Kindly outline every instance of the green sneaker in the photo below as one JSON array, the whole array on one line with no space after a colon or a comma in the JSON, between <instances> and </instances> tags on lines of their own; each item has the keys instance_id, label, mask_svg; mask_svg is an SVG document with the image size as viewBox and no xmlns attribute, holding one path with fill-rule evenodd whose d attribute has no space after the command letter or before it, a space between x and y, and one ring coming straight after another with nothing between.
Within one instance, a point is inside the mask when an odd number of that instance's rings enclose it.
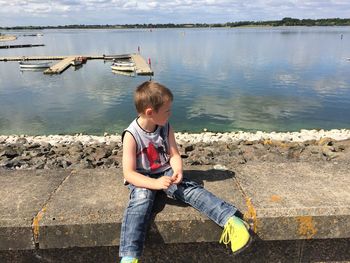
<instances>
[{"instance_id":1,"label":"green sneaker","mask_svg":"<svg viewBox=\"0 0 350 263\"><path fill-rule=\"evenodd\" d=\"M120 262L121 263L138 263L138 259L137 258L129 257L123 257Z\"/></svg>"},{"instance_id":2,"label":"green sneaker","mask_svg":"<svg viewBox=\"0 0 350 263\"><path fill-rule=\"evenodd\" d=\"M231 249L233 253L235 253L239 252L244 248L247 246L250 241L251 238L249 232L248 233L249 226L248 224L239 218L235 216L232 216L227 222L224 227L219 243L223 243L226 245L231 242Z\"/></svg>"}]
</instances>

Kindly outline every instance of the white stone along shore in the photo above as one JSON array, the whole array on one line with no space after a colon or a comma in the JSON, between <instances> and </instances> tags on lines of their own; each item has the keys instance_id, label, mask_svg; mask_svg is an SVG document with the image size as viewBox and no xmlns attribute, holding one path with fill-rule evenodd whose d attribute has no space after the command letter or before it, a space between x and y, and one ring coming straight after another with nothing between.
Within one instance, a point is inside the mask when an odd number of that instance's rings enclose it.
<instances>
[{"instance_id":1,"label":"white stone along shore","mask_svg":"<svg viewBox=\"0 0 350 263\"><path fill-rule=\"evenodd\" d=\"M252 161L294 162L303 161L309 162L318 161L350 162L350 129L340 129L338 130L302 130L298 132L257 132L253 133L247 132L239 132L217 133L212 132L192 133L176 133L175 135L183 161L186 166L201 165L213 165L213 167L226 167L234 165L243 165ZM0 135L0 169L55 169L116 168L121 167L122 159L122 143L120 134L111 135L106 133L102 136L84 135L80 134L72 135L56 135L40 136L12 135L8 136Z\"/></svg>"},{"instance_id":2,"label":"white stone along shore","mask_svg":"<svg viewBox=\"0 0 350 263\"><path fill-rule=\"evenodd\" d=\"M319 140L325 138L329 138L338 141L350 139L350 129L340 129L324 130L301 130L298 132L263 132L259 131L254 133L250 132L229 132L221 133L217 132L187 133L176 133L175 136L178 143L189 143L194 144L202 142L204 143L215 142L225 142L250 141L269 140L289 142L301 142L313 140ZM101 144L105 143L108 144L112 142L117 143L121 143L121 135L118 134L112 135L105 133L104 136L85 135L81 134L71 135L58 135L38 136L16 135L0 135L0 143L15 143L20 138L25 138L28 143L50 143L51 145L64 144L68 144L76 142L80 142L84 145Z\"/></svg>"}]
</instances>

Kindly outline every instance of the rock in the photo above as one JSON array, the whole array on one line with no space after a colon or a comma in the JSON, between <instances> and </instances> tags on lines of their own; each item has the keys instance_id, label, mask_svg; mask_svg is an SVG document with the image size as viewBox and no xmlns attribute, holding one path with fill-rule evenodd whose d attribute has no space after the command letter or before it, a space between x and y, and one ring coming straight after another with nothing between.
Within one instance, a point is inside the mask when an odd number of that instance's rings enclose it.
<instances>
[{"instance_id":1,"label":"rock","mask_svg":"<svg viewBox=\"0 0 350 263\"><path fill-rule=\"evenodd\" d=\"M36 158L32 158L30 162L31 162L33 168L36 169L43 169L46 163L46 158L44 157L34 157Z\"/></svg>"},{"instance_id":2,"label":"rock","mask_svg":"<svg viewBox=\"0 0 350 263\"><path fill-rule=\"evenodd\" d=\"M86 159L84 159L80 161L79 166L84 169L89 168L93 168L92 162Z\"/></svg>"},{"instance_id":3,"label":"rock","mask_svg":"<svg viewBox=\"0 0 350 263\"><path fill-rule=\"evenodd\" d=\"M118 162L112 159L113 158L109 158L105 160L104 161L104 167L107 168L116 167L118 166Z\"/></svg>"},{"instance_id":4,"label":"rock","mask_svg":"<svg viewBox=\"0 0 350 263\"><path fill-rule=\"evenodd\" d=\"M287 154L287 159L292 160L298 160L300 159L300 155L302 151L303 150L298 149L300 150L296 149L289 149L288 153Z\"/></svg>"},{"instance_id":5,"label":"rock","mask_svg":"<svg viewBox=\"0 0 350 263\"><path fill-rule=\"evenodd\" d=\"M97 148L95 152L91 154L93 155L91 156L95 159L94 160L98 161L104 158L108 157L112 154L112 150L108 148L102 147L101 148Z\"/></svg>"},{"instance_id":6,"label":"rock","mask_svg":"<svg viewBox=\"0 0 350 263\"><path fill-rule=\"evenodd\" d=\"M307 148L310 153L313 154L317 154L321 153L321 149L319 147L315 146L310 146Z\"/></svg>"},{"instance_id":7,"label":"rock","mask_svg":"<svg viewBox=\"0 0 350 263\"><path fill-rule=\"evenodd\" d=\"M226 166L219 164L216 165L215 164L213 168L216 170L226 170L224 171L229 170Z\"/></svg>"},{"instance_id":8,"label":"rock","mask_svg":"<svg viewBox=\"0 0 350 263\"><path fill-rule=\"evenodd\" d=\"M32 167L35 169L44 169L45 165L45 162L39 162L41 163L37 163Z\"/></svg>"},{"instance_id":9,"label":"rock","mask_svg":"<svg viewBox=\"0 0 350 263\"><path fill-rule=\"evenodd\" d=\"M15 149L9 146L6 146L2 151L1 153L0 151L0 156L5 156L10 159L20 155L22 154Z\"/></svg>"},{"instance_id":10,"label":"rock","mask_svg":"<svg viewBox=\"0 0 350 263\"><path fill-rule=\"evenodd\" d=\"M64 155L68 153L68 149L67 149L66 145L57 145L53 147L50 150L50 155L64 156Z\"/></svg>"},{"instance_id":11,"label":"rock","mask_svg":"<svg viewBox=\"0 0 350 263\"><path fill-rule=\"evenodd\" d=\"M212 152L211 149L207 149L207 151L206 149L204 155L210 158L213 158L214 156L213 150Z\"/></svg>"},{"instance_id":12,"label":"rock","mask_svg":"<svg viewBox=\"0 0 350 263\"><path fill-rule=\"evenodd\" d=\"M194 149L194 145L189 145L185 147L185 152L187 155L188 152L192 152Z\"/></svg>"},{"instance_id":13,"label":"rock","mask_svg":"<svg viewBox=\"0 0 350 263\"><path fill-rule=\"evenodd\" d=\"M38 148L34 150L28 152L28 156L33 157L31 158L43 156L45 155L40 148Z\"/></svg>"},{"instance_id":14,"label":"rock","mask_svg":"<svg viewBox=\"0 0 350 263\"><path fill-rule=\"evenodd\" d=\"M335 151L337 152L341 152L345 150L346 148L346 146L341 144L342 145L339 145L335 146Z\"/></svg>"},{"instance_id":15,"label":"rock","mask_svg":"<svg viewBox=\"0 0 350 263\"><path fill-rule=\"evenodd\" d=\"M0 158L0 167L6 167L9 161L9 159L5 156L4 156Z\"/></svg>"},{"instance_id":16,"label":"rock","mask_svg":"<svg viewBox=\"0 0 350 263\"><path fill-rule=\"evenodd\" d=\"M244 141L243 144L244 145L249 145L247 146L251 145L254 145L254 141L246 140L248 141Z\"/></svg>"},{"instance_id":17,"label":"rock","mask_svg":"<svg viewBox=\"0 0 350 263\"><path fill-rule=\"evenodd\" d=\"M84 147L83 152L83 156L89 156L93 154L96 150L95 146L92 146L88 147Z\"/></svg>"},{"instance_id":18,"label":"rock","mask_svg":"<svg viewBox=\"0 0 350 263\"><path fill-rule=\"evenodd\" d=\"M38 143L31 143L30 145L29 143L28 149L33 149L41 147L42 146Z\"/></svg>"},{"instance_id":19,"label":"rock","mask_svg":"<svg viewBox=\"0 0 350 263\"><path fill-rule=\"evenodd\" d=\"M234 143L229 143L231 144L226 144L226 148L231 151L233 151L237 149L238 149L238 145Z\"/></svg>"},{"instance_id":20,"label":"rock","mask_svg":"<svg viewBox=\"0 0 350 263\"><path fill-rule=\"evenodd\" d=\"M182 140L178 146L185 165L221 165L227 167L234 165L244 164L251 161L266 161L283 162L306 161L328 161L335 159L339 162L350 162L350 131L344 130L329 133L325 131L304 131L304 134L298 133L261 133L252 134L240 132L234 133L213 133L209 132L198 134L175 134L176 138ZM119 167L122 159L120 136L109 136L103 137L82 135L76 136L56 136L0 136L0 169L31 169L104 168ZM340 141L333 139L335 134L340 138L347 138ZM302 140L307 137L308 141Z\"/></svg>"},{"instance_id":21,"label":"rock","mask_svg":"<svg viewBox=\"0 0 350 263\"><path fill-rule=\"evenodd\" d=\"M83 146L81 145L72 145L74 146L70 146L68 149L68 155L75 155L79 154L83 152Z\"/></svg>"},{"instance_id":22,"label":"rock","mask_svg":"<svg viewBox=\"0 0 350 263\"><path fill-rule=\"evenodd\" d=\"M20 137L16 140L16 144L27 144L28 143L26 138Z\"/></svg>"},{"instance_id":23,"label":"rock","mask_svg":"<svg viewBox=\"0 0 350 263\"><path fill-rule=\"evenodd\" d=\"M56 160L56 166L59 168L68 168L72 163L71 164L70 160L66 159L66 157L58 157Z\"/></svg>"},{"instance_id":24,"label":"rock","mask_svg":"<svg viewBox=\"0 0 350 263\"><path fill-rule=\"evenodd\" d=\"M6 143L7 137L8 136L0 136L0 144L2 144Z\"/></svg>"},{"instance_id":25,"label":"rock","mask_svg":"<svg viewBox=\"0 0 350 263\"><path fill-rule=\"evenodd\" d=\"M239 159L239 164L243 164L247 163L247 160L246 159L242 157L242 158Z\"/></svg>"},{"instance_id":26,"label":"rock","mask_svg":"<svg viewBox=\"0 0 350 263\"><path fill-rule=\"evenodd\" d=\"M72 163L70 164L79 163L82 158L82 153L78 152L74 152L73 154L70 154L66 157L68 162Z\"/></svg>"},{"instance_id":27,"label":"rock","mask_svg":"<svg viewBox=\"0 0 350 263\"><path fill-rule=\"evenodd\" d=\"M323 138L318 141L318 145L323 146L327 145L330 146L334 144L334 142L332 138L325 137L327 138Z\"/></svg>"},{"instance_id":28,"label":"rock","mask_svg":"<svg viewBox=\"0 0 350 263\"><path fill-rule=\"evenodd\" d=\"M332 160L338 157L338 154L333 151L328 147L323 147L322 152L322 153L326 158L327 161Z\"/></svg>"},{"instance_id":29,"label":"rock","mask_svg":"<svg viewBox=\"0 0 350 263\"><path fill-rule=\"evenodd\" d=\"M197 160L196 160L192 162L191 165L201 165L201 163Z\"/></svg>"}]
</instances>

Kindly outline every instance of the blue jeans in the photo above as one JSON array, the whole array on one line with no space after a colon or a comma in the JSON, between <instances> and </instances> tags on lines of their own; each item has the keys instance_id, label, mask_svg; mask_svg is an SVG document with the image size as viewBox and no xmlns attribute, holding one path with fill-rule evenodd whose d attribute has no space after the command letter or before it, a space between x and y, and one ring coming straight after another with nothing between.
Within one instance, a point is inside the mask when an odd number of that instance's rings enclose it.
<instances>
[{"instance_id":1,"label":"blue jeans","mask_svg":"<svg viewBox=\"0 0 350 263\"><path fill-rule=\"evenodd\" d=\"M141 256L147 230L151 216L152 209L156 194L157 191L144 188L138 188L130 184L128 186L130 190L130 198L129 203L125 211L122 224L121 231L119 254L120 257L128 256L138 258ZM237 209L233 206L220 199L195 182L189 180L185 178L177 187L174 192L165 190L166 194L172 198L179 200L188 204L207 216L217 224L223 227L230 217L231 217L236 213ZM171 168L165 172L161 174L150 176L157 178L166 175L171 176L173 172Z\"/></svg>"}]
</instances>

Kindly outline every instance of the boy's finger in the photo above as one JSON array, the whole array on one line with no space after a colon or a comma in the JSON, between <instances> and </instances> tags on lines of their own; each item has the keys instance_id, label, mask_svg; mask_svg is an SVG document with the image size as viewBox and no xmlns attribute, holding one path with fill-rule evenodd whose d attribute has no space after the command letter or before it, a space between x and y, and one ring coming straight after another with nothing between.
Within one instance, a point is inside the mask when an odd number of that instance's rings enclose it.
<instances>
[{"instance_id":1,"label":"boy's finger","mask_svg":"<svg viewBox=\"0 0 350 263\"><path fill-rule=\"evenodd\" d=\"M181 182L181 179L179 178L174 182L177 184Z\"/></svg>"},{"instance_id":2,"label":"boy's finger","mask_svg":"<svg viewBox=\"0 0 350 263\"><path fill-rule=\"evenodd\" d=\"M177 174L173 174L171 177L171 181L173 182L176 181L177 177Z\"/></svg>"}]
</instances>

